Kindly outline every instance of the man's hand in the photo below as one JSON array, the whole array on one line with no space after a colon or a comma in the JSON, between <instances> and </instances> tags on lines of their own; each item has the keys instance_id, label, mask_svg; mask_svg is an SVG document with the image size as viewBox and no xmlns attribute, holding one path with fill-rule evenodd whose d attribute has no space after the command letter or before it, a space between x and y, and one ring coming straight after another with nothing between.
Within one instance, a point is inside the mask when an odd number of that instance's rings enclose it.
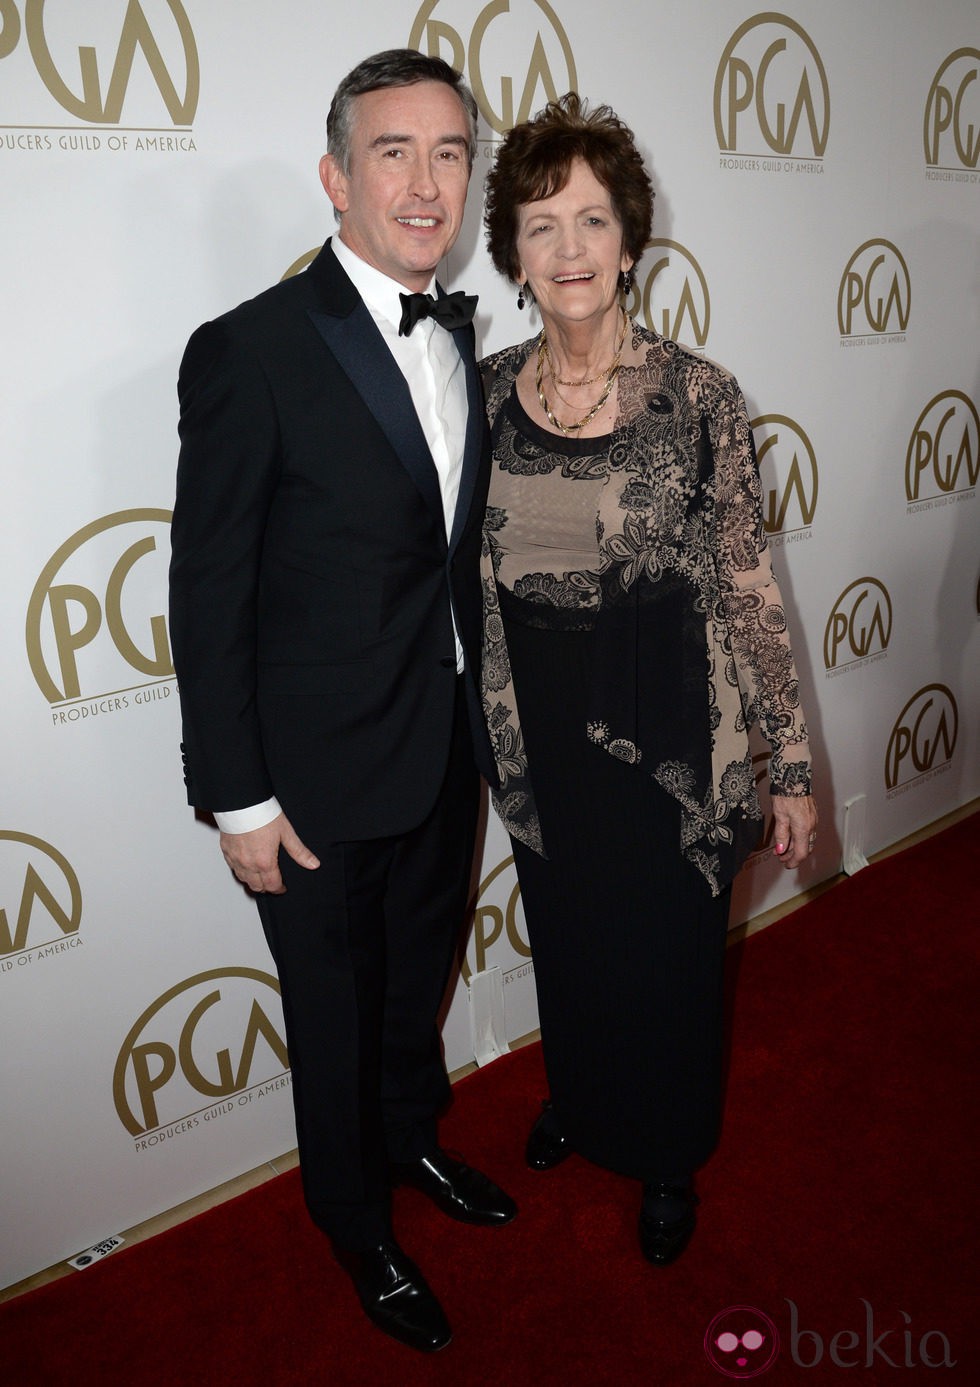
<instances>
[{"instance_id":1,"label":"man's hand","mask_svg":"<svg viewBox=\"0 0 980 1387\"><path fill-rule=\"evenodd\" d=\"M772 795L772 804L774 823L773 839L775 854L786 868L791 869L799 866L811 853L816 842L817 814L815 802L811 796L792 796Z\"/></svg>"},{"instance_id":2,"label":"man's hand","mask_svg":"<svg viewBox=\"0 0 980 1387\"><path fill-rule=\"evenodd\" d=\"M220 835L220 845L224 858L238 880L255 893L283 894L286 890L279 869L279 852L281 847L301 867L311 870L319 867L319 860L299 839L285 815L281 814L268 824L248 832Z\"/></svg>"}]
</instances>

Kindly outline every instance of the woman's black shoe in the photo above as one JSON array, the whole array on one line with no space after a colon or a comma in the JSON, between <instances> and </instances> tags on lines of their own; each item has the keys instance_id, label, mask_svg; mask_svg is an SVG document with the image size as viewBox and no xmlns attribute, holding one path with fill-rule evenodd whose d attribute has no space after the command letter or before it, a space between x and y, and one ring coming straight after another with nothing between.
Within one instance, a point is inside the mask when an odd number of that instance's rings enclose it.
<instances>
[{"instance_id":1,"label":"woman's black shoe","mask_svg":"<svg viewBox=\"0 0 980 1387\"><path fill-rule=\"evenodd\" d=\"M573 1149L567 1139L562 1134L550 1100L545 1100L542 1105L542 1111L533 1125L528 1138L525 1150L525 1161L532 1170L543 1171L552 1169L571 1155Z\"/></svg>"},{"instance_id":2,"label":"woman's black shoe","mask_svg":"<svg viewBox=\"0 0 980 1387\"><path fill-rule=\"evenodd\" d=\"M673 1262L685 1249L696 1226L696 1206L700 1202L689 1186L660 1182L652 1182L644 1186L644 1196L639 1219L639 1238L643 1255L654 1265L663 1266ZM664 1211L670 1210L670 1217L658 1217L658 1203ZM679 1215L673 1211L680 1207Z\"/></svg>"}]
</instances>

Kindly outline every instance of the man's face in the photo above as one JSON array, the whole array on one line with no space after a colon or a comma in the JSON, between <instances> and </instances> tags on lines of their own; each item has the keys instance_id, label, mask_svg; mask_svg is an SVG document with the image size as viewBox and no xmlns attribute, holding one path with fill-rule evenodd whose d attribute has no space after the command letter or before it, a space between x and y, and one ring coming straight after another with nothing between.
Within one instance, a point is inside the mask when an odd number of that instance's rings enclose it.
<instances>
[{"instance_id":1,"label":"man's face","mask_svg":"<svg viewBox=\"0 0 980 1387\"><path fill-rule=\"evenodd\" d=\"M442 82L425 81L410 86L380 89L354 98L350 169L345 175L332 155L322 157L319 173L325 189L341 216L340 239L366 262L412 291L425 290L438 264L453 245L461 227L469 175L470 122L462 103L452 88Z\"/></svg>"}]
</instances>

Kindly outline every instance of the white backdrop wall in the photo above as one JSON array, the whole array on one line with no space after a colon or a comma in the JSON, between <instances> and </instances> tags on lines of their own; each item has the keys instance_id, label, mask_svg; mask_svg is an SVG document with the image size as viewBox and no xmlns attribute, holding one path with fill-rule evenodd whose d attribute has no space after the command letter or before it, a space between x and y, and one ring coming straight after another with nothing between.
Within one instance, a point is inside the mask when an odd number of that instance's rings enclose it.
<instances>
[{"instance_id":1,"label":"white backdrop wall","mask_svg":"<svg viewBox=\"0 0 980 1387\"><path fill-rule=\"evenodd\" d=\"M183 806L178 714L164 612L179 354L192 328L284 275L333 229L316 176L327 104L338 79L367 52L404 43L440 52L465 70L482 106L481 141L468 220L443 279L480 293L478 336L491 351L536 330L486 262L480 226L481 181L500 131L569 86L614 106L640 137L657 186L656 238L641 266L633 309L649 323L736 370L749 402L761 458L775 559L793 621L825 824L816 861L799 880L782 873L763 840L736 887L735 922L838 870L845 803L860 798L869 853L977 796L980 623L977 480L980 461L980 15L974 0L789 0L779 15L728 0L689 5L568 0L362 0L355 17L295 0L1 0L0 139L3 361L3 796L0 808L0 1201L0 1282L7 1284L290 1148L295 1143L277 990L253 906L227 877L212 827ZM508 1037L536 1025L532 971L507 840L490 816L477 917L443 1029L451 1069L471 1057L467 976L499 968Z\"/></svg>"}]
</instances>

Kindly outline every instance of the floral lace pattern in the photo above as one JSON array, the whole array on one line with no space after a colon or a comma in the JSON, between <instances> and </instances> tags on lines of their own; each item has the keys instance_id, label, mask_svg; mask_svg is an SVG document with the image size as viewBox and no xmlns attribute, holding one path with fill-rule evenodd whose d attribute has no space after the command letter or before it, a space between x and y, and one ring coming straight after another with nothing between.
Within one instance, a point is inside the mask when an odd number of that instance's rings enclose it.
<instances>
[{"instance_id":1,"label":"floral lace pattern","mask_svg":"<svg viewBox=\"0 0 980 1387\"><path fill-rule=\"evenodd\" d=\"M650 776L681 805L681 850L718 892L731 878L753 844L761 816L746 733L757 723L771 748L770 781L773 794L801 795L810 793L809 752L783 607L771 568L762 520L761 482L745 405L735 379L720 367L633 325L634 363L621 370L614 432L599 439L567 439L549 434L526 416L516 396L515 379L537 343L532 340L482 363L495 453L484 539L484 704L502 783L494 804L508 830L538 852L544 851L507 653L500 593L540 605L543 620L577 611L592 613L595 676L583 741ZM532 526L549 527L539 539Z\"/></svg>"}]
</instances>

